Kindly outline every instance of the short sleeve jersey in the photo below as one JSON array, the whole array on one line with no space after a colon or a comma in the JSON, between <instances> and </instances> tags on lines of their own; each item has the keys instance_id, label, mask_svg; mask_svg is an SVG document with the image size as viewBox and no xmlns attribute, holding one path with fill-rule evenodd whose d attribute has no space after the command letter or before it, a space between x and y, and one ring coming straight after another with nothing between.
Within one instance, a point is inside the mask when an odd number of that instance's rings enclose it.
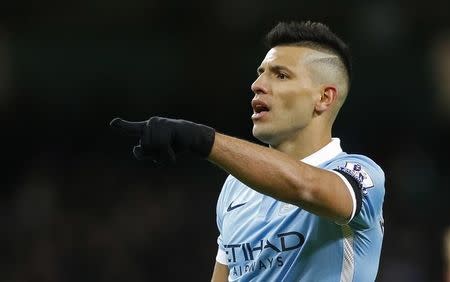
<instances>
[{"instance_id":1,"label":"short sleeve jersey","mask_svg":"<svg viewBox=\"0 0 450 282\"><path fill-rule=\"evenodd\" d=\"M301 161L326 170L343 172L356 180L360 190L360 209L356 210L355 194L351 184L342 177L352 195L354 206L352 218L345 224L337 223L309 212L297 206L283 202L257 192L230 175L225 181L217 203L217 223L219 231L217 261L228 266L229 270L228 281L318 281L323 282L374 281L377 273L381 251L384 228L382 208L385 191L384 184L384 173L380 167L370 159L361 155L348 154L342 151L339 139L335 138L320 150Z\"/></svg>"}]
</instances>

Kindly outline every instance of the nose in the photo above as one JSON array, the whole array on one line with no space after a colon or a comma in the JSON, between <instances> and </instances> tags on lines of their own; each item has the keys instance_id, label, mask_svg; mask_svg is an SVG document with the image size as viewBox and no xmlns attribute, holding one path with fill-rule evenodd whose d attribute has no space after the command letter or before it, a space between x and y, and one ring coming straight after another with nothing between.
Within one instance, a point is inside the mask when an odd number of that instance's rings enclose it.
<instances>
[{"instance_id":1,"label":"nose","mask_svg":"<svg viewBox=\"0 0 450 282\"><path fill-rule=\"evenodd\" d=\"M251 88L252 92L255 94L267 94L268 92L268 87L265 81L264 82L263 74L262 74L252 83Z\"/></svg>"}]
</instances>

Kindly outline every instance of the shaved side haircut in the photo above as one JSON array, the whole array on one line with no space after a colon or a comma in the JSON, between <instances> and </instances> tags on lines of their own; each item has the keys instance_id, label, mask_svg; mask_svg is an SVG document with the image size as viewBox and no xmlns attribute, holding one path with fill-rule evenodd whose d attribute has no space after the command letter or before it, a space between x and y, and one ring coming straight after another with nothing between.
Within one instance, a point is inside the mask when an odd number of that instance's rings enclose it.
<instances>
[{"instance_id":1,"label":"shaved side haircut","mask_svg":"<svg viewBox=\"0 0 450 282\"><path fill-rule=\"evenodd\" d=\"M320 50L320 51L316 48L300 43L294 46L302 46L310 48L314 50L313 52L306 57L304 62L308 67L308 69L314 82L318 84L335 83L341 93L339 96L339 102L340 106L344 102L348 92L349 88L349 78L345 66L339 56L326 50Z\"/></svg>"}]
</instances>

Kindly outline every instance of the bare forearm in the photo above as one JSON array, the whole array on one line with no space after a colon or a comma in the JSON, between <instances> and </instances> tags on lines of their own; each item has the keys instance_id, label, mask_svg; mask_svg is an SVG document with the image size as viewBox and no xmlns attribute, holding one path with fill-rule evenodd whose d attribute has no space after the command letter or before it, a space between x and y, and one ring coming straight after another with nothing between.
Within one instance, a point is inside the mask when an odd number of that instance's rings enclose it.
<instances>
[{"instance_id":1,"label":"bare forearm","mask_svg":"<svg viewBox=\"0 0 450 282\"><path fill-rule=\"evenodd\" d=\"M306 164L303 168L304 171L299 171L299 162L295 160L283 153L273 149L221 134L217 134L215 143L208 159L234 176L253 189L281 200L292 203L298 201L299 198L299 188L305 180L308 175L308 168ZM301 198L308 198L306 189L300 192L304 192Z\"/></svg>"},{"instance_id":2,"label":"bare forearm","mask_svg":"<svg viewBox=\"0 0 450 282\"><path fill-rule=\"evenodd\" d=\"M228 281L228 277L229 271L228 266L224 265L220 263L216 262L214 267L213 274L211 280L211 282L224 282Z\"/></svg>"},{"instance_id":3,"label":"bare forearm","mask_svg":"<svg viewBox=\"0 0 450 282\"><path fill-rule=\"evenodd\" d=\"M330 172L307 165L279 151L236 138L217 133L213 147L208 159L256 191L282 201L297 205L311 212L337 220L341 220L347 218L351 212L350 198L337 187L342 184L337 176Z\"/></svg>"}]
</instances>

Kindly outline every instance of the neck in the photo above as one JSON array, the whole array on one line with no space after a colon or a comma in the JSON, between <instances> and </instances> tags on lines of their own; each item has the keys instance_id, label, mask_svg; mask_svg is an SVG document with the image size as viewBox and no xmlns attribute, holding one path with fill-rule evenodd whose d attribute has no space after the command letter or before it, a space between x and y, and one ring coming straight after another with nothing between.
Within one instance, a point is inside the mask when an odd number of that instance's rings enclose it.
<instances>
[{"instance_id":1,"label":"neck","mask_svg":"<svg viewBox=\"0 0 450 282\"><path fill-rule=\"evenodd\" d=\"M331 142L331 128L325 127L312 127L312 126L303 129L281 143L271 147L287 154L296 159L300 160L310 155L319 150L329 143Z\"/></svg>"}]
</instances>

